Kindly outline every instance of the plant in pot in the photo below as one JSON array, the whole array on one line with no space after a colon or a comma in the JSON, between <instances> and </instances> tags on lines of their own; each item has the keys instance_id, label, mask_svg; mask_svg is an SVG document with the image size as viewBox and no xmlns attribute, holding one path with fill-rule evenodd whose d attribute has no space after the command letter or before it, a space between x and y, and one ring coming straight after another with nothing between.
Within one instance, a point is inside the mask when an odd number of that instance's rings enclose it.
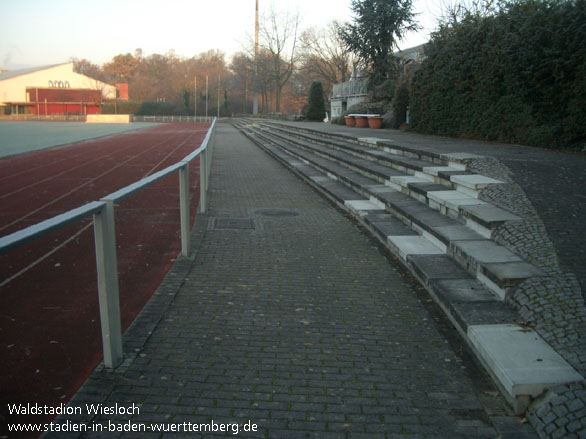
<instances>
[{"instance_id":1,"label":"plant in pot","mask_svg":"<svg viewBox=\"0 0 586 439\"><path fill-rule=\"evenodd\" d=\"M344 116L344 118L346 126L350 127L354 127L356 124L355 118L352 116Z\"/></svg>"}]
</instances>

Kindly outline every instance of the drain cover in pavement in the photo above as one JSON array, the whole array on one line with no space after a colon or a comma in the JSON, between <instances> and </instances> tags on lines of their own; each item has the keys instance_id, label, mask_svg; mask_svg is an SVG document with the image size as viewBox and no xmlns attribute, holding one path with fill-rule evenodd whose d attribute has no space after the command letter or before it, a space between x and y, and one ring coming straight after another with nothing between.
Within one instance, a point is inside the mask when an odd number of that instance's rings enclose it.
<instances>
[{"instance_id":1,"label":"drain cover in pavement","mask_svg":"<svg viewBox=\"0 0 586 439\"><path fill-rule=\"evenodd\" d=\"M260 209L262 210L257 210L256 213L264 216L281 217L290 217L297 216L300 214L296 212L291 210L281 209Z\"/></svg>"},{"instance_id":2,"label":"drain cover in pavement","mask_svg":"<svg viewBox=\"0 0 586 439\"><path fill-rule=\"evenodd\" d=\"M246 218L216 218L214 224L214 229L254 229L254 225L252 219Z\"/></svg>"}]
</instances>

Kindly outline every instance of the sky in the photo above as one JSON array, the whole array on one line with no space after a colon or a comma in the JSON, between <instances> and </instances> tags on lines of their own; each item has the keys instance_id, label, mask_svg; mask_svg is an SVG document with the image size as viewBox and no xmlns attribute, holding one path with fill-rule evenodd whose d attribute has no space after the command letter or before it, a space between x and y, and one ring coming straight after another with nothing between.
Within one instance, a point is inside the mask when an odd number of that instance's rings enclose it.
<instances>
[{"instance_id":1,"label":"sky","mask_svg":"<svg viewBox=\"0 0 586 439\"><path fill-rule=\"evenodd\" d=\"M211 49L219 49L229 56L244 49L254 34L254 18L255 0L26 0L0 0L0 69L15 69L64 63L73 58L86 59L100 66L119 54L132 53L140 47L144 56L167 53L173 49L178 56L189 58ZM302 29L315 26L325 27L331 20L351 21L350 0L259 0L260 15L272 6L277 10L299 11ZM414 0L414 12L419 13L418 19L423 28L420 32L410 34L398 45L403 49L424 43L435 28L438 0Z\"/></svg>"}]
</instances>

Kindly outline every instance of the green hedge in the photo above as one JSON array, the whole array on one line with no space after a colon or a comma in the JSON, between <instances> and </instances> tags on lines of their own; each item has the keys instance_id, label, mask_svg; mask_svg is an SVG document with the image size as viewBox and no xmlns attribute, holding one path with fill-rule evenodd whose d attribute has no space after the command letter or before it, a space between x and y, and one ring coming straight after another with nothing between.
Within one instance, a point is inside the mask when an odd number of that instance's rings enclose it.
<instances>
[{"instance_id":1,"label":"green hedge","mask_svg":"<svg viewBox=\"0 0 586 439\"><path fill-rule=\"evenodd\" d=\"M488 16L469 14L457 23L440 27L426 47L426 58L415 75L411 86L410 109L410 128L418 131L446 135L470 137L556 148L563 147L583 149L586 143L586 28L586 0L521 0L503 6L498 13Z\"/></svg>"},{"instance_id":2,"label":"green hedge","mask_svg":"<svg viewBox=\"0 0 586 439\"><path fill-rule=\"evenodd\" d=\"M109 102L102 105L102 114L136 114L139 110L141 106L140 102L125 101L115 102Z\"/></svg>"}]
</instances>

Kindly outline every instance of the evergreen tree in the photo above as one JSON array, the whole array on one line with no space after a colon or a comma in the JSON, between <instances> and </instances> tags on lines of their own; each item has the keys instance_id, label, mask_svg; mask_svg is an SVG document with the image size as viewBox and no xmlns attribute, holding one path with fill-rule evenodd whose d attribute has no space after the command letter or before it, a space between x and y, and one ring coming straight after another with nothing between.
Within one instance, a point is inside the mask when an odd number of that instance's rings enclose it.
<instances>
[{"instance_id":1,"label":"evergreen tree","mask_svg":"<svg viewBox=\"0 0 586 439\"><path fill-rule=\"evenodd\" d=\"M306 116L308 120L317 121L322 121L325 116L325 103L323 93L323 87L321 82L317 81L312 83L309 94L307 107Z\"/></svg>"},{"instance_id":2,"label":"evergreen tree","mask_svg":"<svg viewBox=\"0 0 586 439\"><path fill-rule=\"evenodd\" d=\"M350 51L358 55L363 62L367 65L370 71L370 81L372 87L383 82L391 76L396 66L395 58L393 54L399 40L404 36L407 31L419 28L415 22L415 15L412 11L412 0L352 0L351 7L354 14L353 23L347 25L341 29L341 37Z\"/></svg>"}]
</instances>

